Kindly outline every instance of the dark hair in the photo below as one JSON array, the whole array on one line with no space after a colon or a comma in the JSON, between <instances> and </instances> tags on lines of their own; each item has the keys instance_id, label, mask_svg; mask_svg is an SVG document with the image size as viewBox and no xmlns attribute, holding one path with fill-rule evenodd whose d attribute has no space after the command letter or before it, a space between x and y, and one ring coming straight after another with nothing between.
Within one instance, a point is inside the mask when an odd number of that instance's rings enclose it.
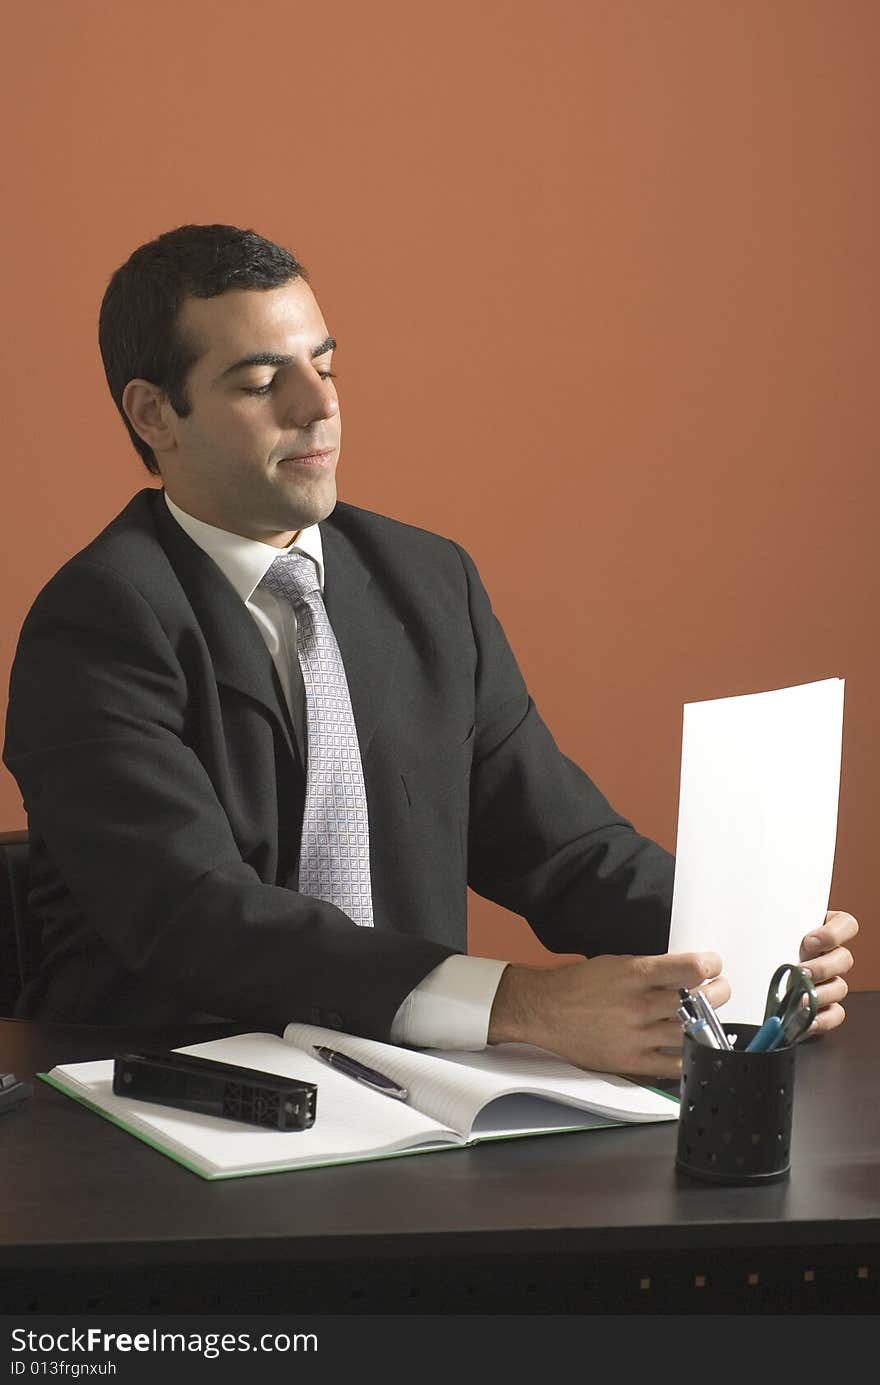
<instances>
[{"instance_id":1,"label":"dark hair","mask_svg":"<svg viewBox=\"0 0 880 1385\"><path fill-rule=\"evenodd\" d=\"M248 229L219 225L182 225L139 247L112 275L102 301L99 318L99 344L109 389L136 449L151 474L160 474L153 450L133 429L123 408L122 395L130 379L143 378L160 387L179 416L186 417L192 408L186 393L186 377L199 356L201 347L178 330L177 316L186 297L211 298L233 289L278 287L299 276L308 282L308 274L289 251Z\"/></svg>"}]
</instances>

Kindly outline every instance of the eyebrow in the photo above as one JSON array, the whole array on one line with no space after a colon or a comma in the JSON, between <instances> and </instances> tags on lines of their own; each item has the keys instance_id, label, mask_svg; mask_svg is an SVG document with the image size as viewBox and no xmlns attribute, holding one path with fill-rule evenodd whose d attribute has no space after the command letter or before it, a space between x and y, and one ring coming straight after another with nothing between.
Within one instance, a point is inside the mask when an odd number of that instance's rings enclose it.
<instances>
[{"instance_id":1,"label":"eyebrow","mask_svg":"<svg viewBox=\"0 0 880 1385\"><path fill-rule=\"evenodd\" d=\"M233 373L249 367L262 366L283 366L291 364L295 360L293 356L267 352L257 352L240 359L229 366L222 372L218 379L222 379ZM336 348L337 343L333 337L329 335L312 350L309 358L315 359Z\"/></svg>"}]
</instances>

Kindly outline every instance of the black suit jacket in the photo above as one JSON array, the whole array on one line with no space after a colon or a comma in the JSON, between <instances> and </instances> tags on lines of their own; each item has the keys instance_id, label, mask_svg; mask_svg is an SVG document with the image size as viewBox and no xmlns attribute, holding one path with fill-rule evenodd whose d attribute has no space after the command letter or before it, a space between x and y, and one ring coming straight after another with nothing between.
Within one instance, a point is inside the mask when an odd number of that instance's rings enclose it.
<instances>
[{"instance_id":1,"label":"black suit jacket","mask_svg":"<svg viewBox=\"0 0 880 1385\"><path fill-rule=\"evenodd\" d=\"M567 953L663 952L668 941L673 859L617 814L584 773L560 752L535 709L472 561L458 546L440 536L340 503L321 527L325 554L325 602L346 666L361 750L369 811L375 928L357 928L336 906L296 893L297 859L304 795L303 767L274 665L249 612L213 561L176 525L159 491L144 490L43 588L24 623L13 667L4 759L22 789L31 838L32 906L42 921L47 965L18 1011L48 1021L154 1023L220 1016L275 1029L294 1018L386 1039L401 999L443 958L466 947L466 885L526 918L548 948Z\"/></svg>"}]
</instances>

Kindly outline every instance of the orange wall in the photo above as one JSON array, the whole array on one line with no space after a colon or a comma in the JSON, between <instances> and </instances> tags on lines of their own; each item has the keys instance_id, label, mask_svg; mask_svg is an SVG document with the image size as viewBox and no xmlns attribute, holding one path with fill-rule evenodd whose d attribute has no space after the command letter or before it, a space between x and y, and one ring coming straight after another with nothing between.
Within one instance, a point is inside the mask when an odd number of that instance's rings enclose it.
<instances>
[{"instance_id":1,"label":"orange wall","mask_svg":"<svg viewBox=\"0 0 880 1385\"><path fill-rule=\"evenodd\" d=\"M544 717L559 741L640 829L674 849L683 702L845 676L844 763L833 902L862 920L853 986L880 988L873 826L880 757L874 722L880 689L876 619L878 204L876 164L880 6L865 0L551 0L541 4L448 0L440 7L388 0L318 6L271 0L246 8L225 0L52 0L6 11L3 92L10 198L3 235L4 460L0 668L3 689L20 623L39 586L147 481L106 393L96 343L96 310L109 273L140 242L183 221L229 220L287 243L307 265L338 349L345 436L339 480L342 498L454 536L474 553ZM523 922L474 900L472 950L520 959L545 957ZM1 773L0 827L24 823L17 788Z\"/></svg>"}]
</instances>

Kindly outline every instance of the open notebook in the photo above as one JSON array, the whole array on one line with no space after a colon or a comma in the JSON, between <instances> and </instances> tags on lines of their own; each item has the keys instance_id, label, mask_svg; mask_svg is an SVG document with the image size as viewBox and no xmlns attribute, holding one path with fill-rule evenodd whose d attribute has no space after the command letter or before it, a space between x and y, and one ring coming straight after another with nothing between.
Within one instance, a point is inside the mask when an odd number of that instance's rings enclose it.
<instances>
[{"instance_id":1,"label":"open notebook","mask_svg":"<svg viewBox=\"0 0 880 1385\"><path fill-rule=\"evenodd\" d=\"M676 1098L617 1076L584 1071L545 1051L522 1044L499 1045L479 1052L412 1050L302 1024L292 1024L280 1035L250 1033L192 1045L180 1051L318 1084L316 1123L308 1130L288 1132L275 1131L113 1095L113 1059L57 1066L40 1077L206 1179L219 1179L462 1147L481 1141L633 1123L672 1120L679 1116ZM324 1045L345 1053L396 1080L410 1092L407 1103L401 1102L368 1088L311 1055L313 1045Z\"/></svg>"}]
</instances>

